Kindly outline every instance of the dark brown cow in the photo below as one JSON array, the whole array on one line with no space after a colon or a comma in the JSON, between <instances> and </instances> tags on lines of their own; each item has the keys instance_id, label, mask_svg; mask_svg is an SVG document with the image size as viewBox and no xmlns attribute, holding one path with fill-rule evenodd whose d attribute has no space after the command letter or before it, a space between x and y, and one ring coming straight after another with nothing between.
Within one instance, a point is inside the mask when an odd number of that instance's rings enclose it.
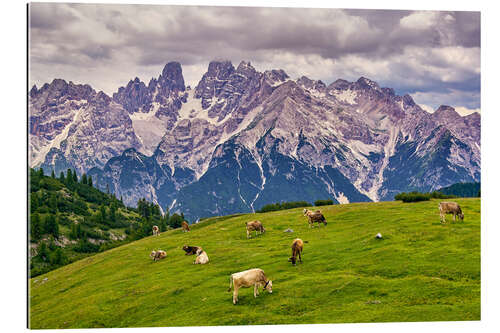
<instances>
[{"instance_id":1,"label":"dark brown cow","mask_svg":"<svg viewBox=\"0 0 500 333\"><path fill-rule=\"evenodd\" d=\"M183 248L184 251L186 252L185 255L195 255L198 249L202 250L202 248L197 246L192 246L184 245Z\"/></svg>"},{"instance_id":2,"label":"dark brown cow","mask_svg":"<svg viewBox=\"0 0 500 333\"><path fill-rule=\"evenodd\" d=\"M306 209L303 210L303 215L308 217L308 222L310 227L312 228L314 222L315 223L319 223L317 224L323 223L326 227L327 223L327 222L321 211L318 210L314 212L310 210Z\"/></svg>"}]
</instances>

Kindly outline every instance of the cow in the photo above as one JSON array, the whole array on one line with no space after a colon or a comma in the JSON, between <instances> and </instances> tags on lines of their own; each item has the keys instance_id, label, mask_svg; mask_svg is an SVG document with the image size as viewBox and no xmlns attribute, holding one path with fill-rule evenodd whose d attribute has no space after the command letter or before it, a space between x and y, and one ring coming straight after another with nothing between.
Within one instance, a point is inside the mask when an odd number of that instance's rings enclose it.
<instances>
[{"instance_id":1,"label":"cow","mask_svg":"<svg viewBox=\"0 0 500 333\"><path fill-rule=\"evenodd\" d=\"M306 209L303 210L303 215L308 217L308 221L309 225L312 229L313 225L313 223L317 222L319 226L321 222L322 223L326 226L327 225L327 221L319 209L314 212L310 210Z\"/></svg>"},{"instance_id":2,"label":"cow","mask_svg":"<svg viewBox=\"0 0 500 333\"><path fill-rule=\"evenodd\" d=\"M205 264L209 262L209 259L207 253L200 248L198 248L196 252L196 256L197 256L194 262L194 264Z\"/></svg>"},{"instance_id":3,"label":"cow","mask_svg":"<svg viewBox=\"0 0 500 333\"><path fill-rule=\"evenodd\" d=\"M190 230L188 223L185 221L184 220L181 224L181 225L183 232L189 232Z\"/></svg>"},{"instance_id":4,"label":"cow","mask_svg":"<svg viewBox=\"0 0 500 333\"><path fill-rule=\"evenodd\" d=\"M456 219L457 214L461 221L463 221L464 217L464 215L459 205L455 202L440 202L439 207L441 223L445 223L446 222L445 218L445 214L453 214L453 220L455 223Z\"/></svg>"},{"instance_id":5,"label":"cow","mask_svg":"<svg viewBox=\"0 0 500 333\"><path fill-rule=\"evenodd\" d=\"M250 221L252 222L248 222L245 224L246 226L247 239L250 238L250 233L251 231L255 231L256 236L258 231L261 234L265 232L265 229L260 221Z\"/></svg>"},{"instance_id":6,"label":"cow","mask_svg":"<svg viewBox=\"0 0 500 333\"><path fill-rule=\"evenodd\" d=\"M152 227L152 230L154 236L156 235L157 237L160 233L159 232L159 227L155 225Z\"/></svg>"},{"instance_id":7,"label":"cow","mask_svg":"<svg viewBox=\"0 0 500 333\"><path fill-rule=\"evenodd\" d=\"M292 247L291 245L292 251L292 256L290 257L288 261L290 262L290 260L295 267L296 264L297 256L298 254L299 260L302 264L301 254L303 250L304 244L304 243L301 239L297 238L292 243Z\"/></svg>"},{"instance_id":8,"label":"cow","mask_svg":"<svg viewBox=\"0 0 500 333\"><path fill-rule=\"evenodd\" d=\"M254 286L254 297L256 298L258 294L258 287L261 286L270 293L272 293L272 281L268 280L263 270L259 268L255 268L244 271L232 274L230 277L230 285L228 291L229 293L231 290L231 288L234 284L233 299L233 304L236 304L238 301L238 292L239 288L244 287L246 288Z\"/></svg>"},{"instance_id":9,"label":"cow","mask_svg":"<svg viewBox=\"0 0 500 333\"><path fill-rule=\"evenodd\" d=\"M202 248L197 246L192 246L184 245L182 249L186 252L185 255L195 255L197 250L200 249L202 250Z\"/></svg>"},{"instance_id":10,"label":"cow","mask_svg":"<svg viewBox=\"0 0 500 333\"><path fill-rule=\"evenodd\" d=\"M154 250L150 253L150 257L155 261L160 260L166 258L167 255L165 251L161 250L154 251Z\"/></svg>"}]
</instances>

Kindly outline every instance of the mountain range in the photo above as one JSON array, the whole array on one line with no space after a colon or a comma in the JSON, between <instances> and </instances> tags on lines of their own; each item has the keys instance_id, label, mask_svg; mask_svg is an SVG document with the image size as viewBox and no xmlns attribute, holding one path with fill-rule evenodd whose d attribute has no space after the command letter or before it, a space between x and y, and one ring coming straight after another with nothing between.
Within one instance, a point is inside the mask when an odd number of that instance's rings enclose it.
<instances>
[{"instance_id":1,"label":"mountain range","mask_svg":"<svg viewBox=\"0 0 500 333\"><path fill-rule=\"evenodd\" d=\"M91 87L57 79L29 91L29 166L58 172L71 168L91 176L100 188L108 187L128 205L135 206L139 198L145 198L173 211L182 211L188 219L256 210L268 203L283 201L332 199L337 203L390 200L399 192L413 190L426 191L438 189L459 182L480 182L480 115L476 113L462 117L451 107L442 104L433 114L425 111L408 95L398 96L393 89L379 86L375 81L362 77L354 82L339 79L329 85L303 76L293 80L282 70L257 71L249 62L242 61L236 68L230 61L212 61L196 87L185 86L181 65L177 62L168 62L158 78L152 78L148 84L136 78L110 96Z\"/></svg>"}]
</instances>

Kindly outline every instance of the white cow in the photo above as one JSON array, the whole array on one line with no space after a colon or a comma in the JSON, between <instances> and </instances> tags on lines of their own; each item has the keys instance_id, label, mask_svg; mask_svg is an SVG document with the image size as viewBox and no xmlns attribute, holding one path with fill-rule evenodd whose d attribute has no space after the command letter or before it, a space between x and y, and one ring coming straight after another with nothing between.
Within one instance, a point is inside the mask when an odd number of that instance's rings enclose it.
<instances>
[{"instance_id":1,"label":"white cow","mask_svg":"<svg viewBox=\"0 0 500 333\"><path fill-rule=\"evenodd\" d=\"M228 291L231 291L231 288L234 284L233 300L233 304L236 304L238 301L238 292L239 288L244 287L248 288L254 286L254 297L257 297L258 293L258 287L261 286L270 293L272 293L272 281L267 279L263 269L255 268L244 271L232 274L230 277L230 285Z\"/></svg>"}]
</instances>

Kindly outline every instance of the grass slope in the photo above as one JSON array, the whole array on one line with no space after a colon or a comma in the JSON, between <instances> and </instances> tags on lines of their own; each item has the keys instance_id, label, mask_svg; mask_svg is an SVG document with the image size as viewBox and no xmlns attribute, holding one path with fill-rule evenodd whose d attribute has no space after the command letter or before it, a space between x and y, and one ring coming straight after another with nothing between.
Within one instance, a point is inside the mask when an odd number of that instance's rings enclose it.
<instances>
[{"instance_id":1,"label":"grass slope","mask_svg":"<svg viewBox=\"0 0 500 333\"><path fill-rule=\"evenodd\" d=\"M189 233L174 230L127 244L79 261L32 279L30 283L30 323L32 328L134 327L143 326L231 325L364 322L480 320L480 199L457 199L465 214L465 222L439 224L438 200L406 204L399 202L363 203L320 207L329 222L327 227L309 229L301 208L260 214L249 214L228 218L210 219L192 227ZM228 288L229 274L255 267L262 268L273 281L273 294L261 292L255 300L252 288L240 289L239 305L233 306ZM193 265L194 256L185 256L181 248L185 244L203 246L212 261L207 265ZM303 263L293 267L288 261L291 242L297 236L308 242L303 251ZM253 219L261 220L266 228L266 234L247 240L243 223ZM167 250L167 259L154 263L148 256L151 249ZM373 238L378 231L385 237L381 241ZM293 233L282 232L290 227Z\"/></svg>"}]
</instances>

